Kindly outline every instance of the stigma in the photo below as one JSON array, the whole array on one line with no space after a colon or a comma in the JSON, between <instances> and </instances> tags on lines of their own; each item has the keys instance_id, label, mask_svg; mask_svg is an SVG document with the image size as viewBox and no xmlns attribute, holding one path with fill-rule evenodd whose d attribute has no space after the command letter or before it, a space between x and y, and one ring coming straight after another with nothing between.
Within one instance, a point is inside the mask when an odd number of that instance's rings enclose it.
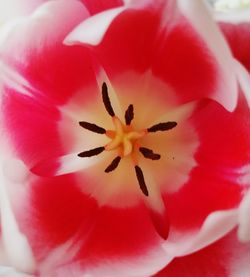
<instances>
[{"instance_id":1,"label":"stigma","mask_svg":"<svg viewBox=\"0 0 250 277\"><path fill-rule=\"evenodd\" d=\"M107 84L104 82L102 85L102 98L105 109L112 119L113 125L113 129L105 129L105 126L99 126L94 123L84 121L80 121L79 125L85 129L100 135L106 135L110 141L105 145L99 146L93 149L87 150L79 153L77 157L83 158L87 158L98 155L105 151L114 151L114 158L104 170L107 174L115 170L116 170L123 158L127 157L131 157L131 165L134 169L136 179L142 192L145 196L149 196L149 194L142 169L139 164L139 155L141 155L145 158L154 161L160 160L161 156L160 154L156 153L151 149L143 147L143 139L150 133L163 132L171 130L177 126L177 122L174 121L160 122L144 129L137 129L133 127L133 121L135 117L134 107L131 103L125 112L123 120L116 115L113 109L109 96Z\"/></svg>"}]
</instances>

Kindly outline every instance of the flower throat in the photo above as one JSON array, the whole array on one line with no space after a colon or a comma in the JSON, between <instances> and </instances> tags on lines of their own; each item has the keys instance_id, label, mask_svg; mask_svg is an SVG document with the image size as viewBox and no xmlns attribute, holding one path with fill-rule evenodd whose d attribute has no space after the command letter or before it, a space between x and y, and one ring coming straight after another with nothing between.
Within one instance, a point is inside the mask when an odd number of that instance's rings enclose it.
<instances>
[{"instance_id":1,"label":"flower throat","mask_svg":"<svg viewBox=\"0 0 250 277\"><path fill-rule=\"evenodd\" d=\"M121 159L127 156L130 156L135 172L136 177L141 190L145 196L149 195L143 172L140 166L139 167L138 156L141 154L144 158L154 160L160 160L161 155L148 148L143 147L139 141L149 133L153 133L167 131L177 126L177 123L172 121L158 123L148 128L141 130L135 130L131 124L134 118L134 108L132 104L129 105L125 113L125 125L115 114L109 96L107 84L104 82L102 85L102 99L106 110L112 118L114 130L108 130L93 123L83 121L79 121L79 125L84 128L95 133L107 136L110 140L108 144L90 150L84 151L78 154L79 157L84 158L95 156L100 154L104 151L116 151L116 156L104 171L107 173L114 171L119 165Z\"/></svg>"}]
</instances>

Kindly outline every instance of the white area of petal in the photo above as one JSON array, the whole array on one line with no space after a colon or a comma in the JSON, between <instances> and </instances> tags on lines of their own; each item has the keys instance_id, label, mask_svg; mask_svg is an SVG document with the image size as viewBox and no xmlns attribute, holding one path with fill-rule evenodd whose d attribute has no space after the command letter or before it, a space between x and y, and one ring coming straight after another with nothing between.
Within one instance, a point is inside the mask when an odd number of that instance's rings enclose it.
<instances>
[{"instance_id":1,"label":"white area of petal","mask_svg":"<svg viewBox=\"0 0 250 277\"><path fill-rule=\"evenodd\" d=\"M165 114L155 120L155 124L160 122L175 121L179 123L185 121L183 120L187 120L192 114L197 104L196 100L188 103L175 108L171 109Z\"/></svg>"},{"instance_id":2,"label":"white area of petal","mask_svg":"<svg viewBox=\"0 0 250 277\"><path fill-rule=\"evenodd\" d=\"M3 171L5 178L7 178L9 182L23 184L26 182L29 175L29 172L28 172L26 167L22 161L21 160L13 159L5 159L5 161L3 163Z\"/></svg>"},{"instance_id":3,"label":"white area of petal","mask_svg":"<svg viewBox=\"0 0 250 277\"><path fill-rule=\"evenodd\" d=\"M33 256L32 251L26 237L20 231L14 215L12 210L8 193L6 187L8 185L8 181L4 175L1 164L0 178L1 182L0 183L0 205L1 225L3 245L5 251L8 258L8 263L12 266L23 272L33 272L35 269L35 261Z\"/></svg>"},{"instance_id":4,"label":"white area of petal","mask_svg":"<svg viewBox=\"0 0 250 277\"><path fill-rule=\"evenodd\" d=\"M241 251L241 249L239 249L244 247L244 245L240 245L242 246L237 249L237 245L234 252L235 252L235 257L232 258L229 265L230 268L228 277L249 277L250 275L250 262L249 264L250 258L250 253L249 248L244 251L245 250Z\"/></svg>"},{"instance_id":5,"label":"white area of petal","mask_svg":"<svg viewBox=\"0 0 250 277\"><path fill-rule=\"evenodd\" d=\"M250 164L248 164L240 168L240 170L238 172L239 176L237 182L243 186L249 187L250 185Z\"/></svg>"},{"instance_id":6,"label":"white area of petal","mask_svg":"<svg viewBox=\"0 0 250 277\"><path fill-rule=\"evenodd\" d=\"M96 15L92 16L84 21L78 26L68 35L64 41L65 44L71 45L80 43L84 43L94 45L96 45L100 43L107 30L114 19L121 13L125 10L125 7L121 7L117 8L111 9L110 10L102 12Z\"/></svg>"},{"instance_id":7,"label":"white area of petal","mask_svg":"<svg viewBox=\"0 0 250 277\"><path fill-rule=\"evenodd\" d=\"M176 234L170 234L168 240L165 242L164 247L169 256L179 257L187 255L195 252L211 244L221 238L228 233L234 228L236 227L237 223L238 211L235 209L225 211L219 211L212 213L207 217L200 230L192 234L187 235L183 238L180 234L180 239L176 240Z\"/></svg>"},{"instance_id":8,"label":"white area of petal","mask_svg":"<svg viewBox=\"0 0 250 277\"><path fill-rule=\"evenodd\" d=\"M9 1L4 0L0 0L0 23L6 22L7 20L11 20L21 16L25 16L32 12L37 6L43 2L45 1L43 0L21 0L23 1L17 0L7 0Z\"/></svg>"},{"instance_id":9,"label":"white area of petal","mask_svg":"<svg viewBox=\"0 0 250 277\"><path fill-rule=\"evenodd\" d=\"M0 276L3 277L32 277L32 275L25 274L17 271L13 268L5 266L0 266Z\"/></svg>"},{"instance_id":10,"label":"white area of petal","mask_svg":"<svg viewBox=\"0 0 250 277\"><path fill-rule=\"evenodd\" d=\"M70 262L82 247L82 243L84 243L84 239L79 243L79 237L77 234L76 236L64 244L54 249L47 258L41 263L39 268L42 276L52 276L97 277L129 277L147 277L151 276L163 268L166 264L171 262L172 258L166 254L164 249L159 245L148 252L140 255L139 254L135 257L128 257L121 260L115 258L106 260L102 263L93 264L84 267L84 273L81 261L77 260L76 263ZM54 271L50 270L54 267Z\"/></svg>"},{"instance_id":11,"label":"white area of petal","mask_svg":"<svg viewBox=\"0 0 250 277\"><path fill-rule=\"evenodd\" d=\"M65 267L61 265L66 263L66 267L68 266L77 254L80 249L81 249L82 245L82 241L79 242L79 236L74 236L76 237L69 240L65 243L51 250L47 257L39 264L39 270L41 274L41 276L55 276L51 272L52 267L53 268L63 268L63 272L65 269ZM83 276L82 267L78 275L71 274L67 275L65 272L63 276L82 276ZM76 264L74 264L74 270L76 271L78 268Z\"/></svg>"},{"instance_id":12,"label":"white area of petal","mask_svg":"<svg viewBox=\"0 0 250 277\"><path fill-rule=\"evenodd\" d=\"M61 175L74 172L81 170L83 170L93 166L94 165L98 164L99 162L103 160L104 159L100 157L102 156L96 156L88 158L81 158L77 156L77 153L72 153L74 154L69 154L61 157L60 156L59 161L61 165L60 168L57 172L56 175Z\"/></svg>"},{"instance_id":13,"label":"white area of petal","mask_svg":"<svg viewBox=\"0 0 250 277\"><path fill-rule=\"evenodd\" d=\"M156 248L149 253L145 253L145 255L134 258L128 258L122 262L114 259L107 260L104 264L94 267L87 271L83 277L101 277L99 276L108 277L118 277L116 276L123 277L147 277L151 276L163 268L168 263L170 263L173 258L167 255L162 248Z\"/></svg>"},{"instance_id":14,"label":"white area of petal","mask_svg":"<svg viewBox=\"0 0 250 277\"><path fill-rule=\"evenodd\" d=\"M250 191L248 191L244 197L240 205L239 210L239 219L238 236L239 240L243 242L250 242L250 201Z\"/></svg>"},{"instance_id":15,"label":"white area of petal","mask_svg":"<svg viewBox=\"0 0 250 277\"><path fill-rule=\"evenodd\" d=\"M232 70L233 66L233 61L232 56L230 50L221 33L216 25L205 4L204 1L190 0L178 0L179 7L182 12L188 19L191 23L204 40L212 52L219 65L220 74L219 78L221 78L219 86L215 90L213 94L213 98L225 107L227 110L232 111L234 110L237 104L238 92L237 84L235 72Z\"/></svg>"},{"instance_id":16,"label":"white area of petal","mask_svg":"<svg viewBox=\"0 0 250 277\"><path fill-rule=\"evenodd\" d=\"M0 78L0 82L7 84L5 85L14 89L18 92L27 96L33 97L31 96L33 95L29 92L31 91L35 91L35 90L26 79L17 72L12 69L7 65L0 61L0 72L1 70Z\"/></svg>"},{"instance_id":17,"label":"white area of petal","mask_svg":"<svg viewBox=\"0 0 250 277\"><path fill-rule=\"evenodd\" d=\"M249 108L250 106L250 76L249 72L245 69L243 65L236 60L235 61L235 68L238 79L239 82L243 92L245 96L248 103Z\"/></svg>"},{"instance_id":18,"label":"white area of petal","mask_svg":"<svg viewBox=\"0 0 250 277\"><path fill-rule=\"evenodd\" d=\"M112 84L107 75L104 69L100 66L98 66L97 61L94 66L95 68L96 77L100 93L101 93L102 89L102 86L103 82L106 82L108 89L108 93L110 100L112 104L113 109L115 113L119 118L123 118L123 114L120 102L117 94L115 90L112 85Z\"/></svg>"},{"instance_id":19,"label":"white area of petal","mask_svg":"<svg viewBox=\"0 0 250 277\"><path fill-rule=\"evenodd\" d=\"M144 173L144 176L147 181L148 184L151 184L148 187L149 196L147 197L143 197L144 200L149 209L151 209L161 214L165 212L165 205L162 198L161 193L159 190L150 170L146 169Z\"/></svg>"}]
</instances>

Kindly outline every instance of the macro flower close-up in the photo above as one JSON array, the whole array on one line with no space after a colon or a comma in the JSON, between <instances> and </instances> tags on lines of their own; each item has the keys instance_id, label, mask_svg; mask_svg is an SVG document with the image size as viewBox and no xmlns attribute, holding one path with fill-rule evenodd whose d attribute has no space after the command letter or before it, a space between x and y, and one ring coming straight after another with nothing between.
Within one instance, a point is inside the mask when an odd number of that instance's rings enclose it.
<instances>
[{"instance_id":1,"label":"macro flower close-up","mask_svg":"<svg viewBox=\"0 0 250 277\"><path fill-rule=\"evenodd\" d=\"M30 1L12 0L10 6L2 4L0 32L0 230L0 263L4 269L1 276L68 277L211 277L250 277L250 191L250 75L250 10L220 11L207 1L187 0L70 0Z\"/></svg>"}]
</instances>

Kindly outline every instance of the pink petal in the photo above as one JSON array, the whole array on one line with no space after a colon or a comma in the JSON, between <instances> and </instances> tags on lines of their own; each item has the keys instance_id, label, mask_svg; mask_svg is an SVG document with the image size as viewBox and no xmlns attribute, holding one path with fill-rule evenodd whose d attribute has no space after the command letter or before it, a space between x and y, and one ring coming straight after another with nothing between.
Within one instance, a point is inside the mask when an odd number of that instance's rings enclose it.
<instances>
[{"instance_id":1,"label":"pink petal","mask_svg":"<svg viewBox=\"0 0 250 277\"><path fill-rule=\"evenodd\" d=\"M73 238L78 238L78 234L80 233L82 237L78 239L79 247L81 245L88 234L89 229L95 221L97 206L95 200L90 197L83 194L76 184L74 176L70 175L66 175L61 177L35 179L32 183L27 195L24 195L22 204L26 211L25 215L20 209L15 211L21 227L22 229L28 237L35 255L40 260L45 258L47 252ZM37 235L39 236L39 240L37 240Z\"/></svg>"},{"instance_id":2,"label":"pink petal","mask_svg":"<svg viewBox=\"0 0 250 277\"><path fill-rule=\"evenodd\" d=\"M240 241L245 242L250 242L250 221L249 217L250 207L250 191L248 191L244 197L241 204L239 208L239 223L238 236Z\"/></svg>"},{"instance_id":3,"label":"pink petal","mask_svg":"<svg viewBox=\"0 0 250 277\"><path fill-rule=\"evenodd\" d=\"M76 183L74 175L63 176L38 180L31 184L30 199L24 206L28 207L25 214L16 210L18 217L22 229L28 237L35 255L39 262L39 270L46 276L52 276L57 272L66 272L79 269L81 274L88 273L92 276L106 276L102 274L106 272L108 276L117 276L117 272L124 268L125 272L131 276L145 276L145 274L152 274L164 266L166 260L165 253L161 247L161 239L157 234L146 209L144 205L140 205L132 208L116 209L105 206L98 208L94 199L83 194ZM81 185L88 182L88 179L82 179ZM148 258L148 263L144 263Z\"/></svg>"},{"instance_id":4,"label":"pink petal","mask_svg":"<svg viewBox=\"0 0 250 277\"><path fill-rule=\"evenodd\" d=\"M235 228L237 224L237 219L238 213L237 209L233 209L226 211L218 211L210 214L206 219L199 230L194 231L189 233L187 231L184 235L178 234L177 230L170 231L169 240L165 241L164 247L169 256L178 257L185 256L198 251L203 248L211 244L224 236Z\"/></svg>"},{"instance_id":5,"label":"pink petal","mask_svg":"<svg viewBox=\"0 0 250 277\"><path fill-rule=\"evenodd\" d=\"M75 26L89 15L87 11L79 1L68 1L62 0L60 1L50 1L39 7L33 15L21 21L12 28L9 31L1 45L0 53L2 57L2 62L10 68L9 73L13 69L24 79L28 81L32 89L30 93L37 97L43 97L60 104L65 103L74 93L78 92L91 81L93 80L93 73L88 62L86 50L78 47L67 47L63 46L62 42L65 37ZM11 86L11 83L5 82L4 86Z\"/></svg>"},{"instance_id":6,"label":"pink petal","mask_svg":"<svg viewBox=\"0 0 250 277\"><path fill-rule=\"evenodd\" d=\"M143 206L136 206L136 207L121 209L116 209L109 207L103 207L99 212L97 219L96 224L85 245L79 253L78 259L82 259L86 260L86 265L90 265L94 262L93 272L100 270L104 267L109 274L106 273L107 276L116 276L118 271L122 273L123 268L125 273L130 276L144 276L145 274L149 274L160 264L165 260L164 253L160 247L160 241L158 235L157 235L146 210ZM107 265L105 265L108 259L113 265L107 269ZM144 263L148 256L152 264ZM160 255L157 259L155 255Z\"/></svg>"},{"instance_id":7,"label":"pink petal","mask_svg":"<svg viewBox=\"0 0 250 277\"><path fill-rule=\"evenodd\" d=\"M153 277L191 277L198 277L202 276L207 277L213 276L224 277L244 277L248 276L250 272L249 259L249 245L245 245L238 242L236 237L235 232L232 232L224 238L213 244L193 254L183 257L177 258L160 272Z\"/></svg>"},{"instance_id":8,"label":"pink petal","mask_svg":"<svg viewBox=\"0 0 250 277\"><path fill-rule=\"evenodd\" d=\"M65 44L72 45L82 43L86 43L90 44L95 45L99 44L109 26L112 22L121 12L125 10L125 7L121 7L119 8L115 8L98 14L94 16L92 16L84 21L78 26L67 36L65 40Z\"/></svg>"},{"instance_id":9,"label":"pink petal","mask_svg":"<svg viewBox=\"0 0 250 277\"><path fill-rule=\"evenodd\" d=\"M188 19L207 45L217 64L218 69L217 75L219 76L217 86L213 88L212 94L210 97L215 100L222 104L224 107L230 111L234 110L237 104L238 91L235 73L231 69L233 65L233 60L229 48L214 21L211 14L209 14L208 10L205 6L204 1L188 0L180 0L179 2L180 8L183 13ZM227 97L229 93L230 97Z\"/></svg>"},{"instance_id":10,"label":"pink petal","mask_svg":"<svg viewBox=\"0 0 250 277\"><path fill-rule=\"evenodd\" d=\"M69 154L62 156L49 158L41 161L36 164L31 168L31 172L37 175L45 177L49 177L67 174L79 171L85 170L97 164L105 158L101 157L98 157L100 156L83 159L77 156L78 153L71 153L73 154Z\"/></svg>"},{"instance_id":11,"label":"pink petal","mask_svg":"<svg viewBox=\"0 0 250 277\"><path fill-rule=\"evenodd\" d=\"M60 117L59 112L52 106L42 101L37 101L33 98L18 93L10 89L5 89L5 94L3 98L3 107L2 105L3 119L6 133L10 138L17 150L17 154L21 156L25 163L32 166L41 160L48 158L48 157L62 155L62 146L60 143L59 135L57 131L57 123Z\"/></svg>"},{"instance_id":12,"label":"pink petal","mask_svg":"<svg viewBox=\"0 0 250 277\"><path fill-rule=\"evenodd\" d=\"M28 240L24 233L21 231L13 211L13 208L11 202L14 199L11 199L7 188L11 185L9 180L5 177L1 169L0 174L0 181L1 179L0 188L0 204L1 226L1 238L5 255L6 255L6 263L14 267L23 272L33 273L35 271L36 263ZM0 164L2 167L3 165L1 162Z\"/></svg>"},{"instance_id":13,"label":"pink petal","mask_svg":"<svg viewBox=\"0 0 250 277\"><path fill-rule=\"evenodd\" d=\"M231 209L237 207L241 200L244 187L242 186L239 178L241 174L240 172L242 167L249 163L249 159L248 150L250 146L249 135L250 126L249 123L249 109L242 95L237 108L233 113L229 113L218 104L211 101L204 101L193 114L192 120L198 134L200 145L195 156L198 165L192 171L187 182L178 192L165 195L165 200L171 224L173 227L183 231L198 228L209 214L214 211Z\"/></svg>"},{"instance_id":14,"label":"pink petal","mask_svg":"<svg viewBox=\"0 0 250 277\"><path fill-rule=\"evenodd\" d=\"M154 10L150 11L149 9L129 9L129 6L107 12L115 15L116 10L118 16L111 22L109 17L104 13L96 17L96 23L88 32L97 33L95 26L99 25L98 20L102 20L106 19L105 29L101 28L102 32L107 30L106 34L100 32L94 41L98 41L104 36L104 41L98 49L98 51L101 56L101 62L104 66L105 70L109 69L117 73L120 69L122 73L126 67L127 70L132 68L137 71L138 67L141 67L141 61L143 64L143 69L146 61L144 63L144 57L147 60L149 59L153 50L153 43L155 35L157 31L158 23L159 19ZM80 30L79 28L78 38L74 37L77 42L86 43L92 43L85 39L81 40L82 34L80 36ZM126 8L126 11L121 13L119 12L125 8ZM82 28L81 33L87 30L83 29ZM110 60L110 67L109 64L106 60ZM108 76L111 76L108 71ZM118 65L115 68L114 65ZM143 57L143 59L139 57Z\"/></svg>"},{"instance_id":15,"label":"pink petal","mask_svg":"<svg viewBox=\"0 0 250 277\"><path fill-rule=\"evenodd\" d=\"M241 88L248 103L249 108L250 106L250 77L249 72L241 63L236 60L235 61L235 68L239 83Z\"/></svg>"},{"instance_id":16,"label":"pink petal","mask_svg":"<svg viewBox=\"0 0 250 277\"><path fill-rule=\"evenodd\" d=\"M18 271L14 268L5 266L0 266L0 275L6 277L32 277L32 275L29 275Z\"/></svg>"},{"instance_id":17,"label":"pink petal","mask_svg":"<svg viewBox=\"0 0 250 277\"><path fill-rule=\"evenodd\" d=\"M168 238L170 223L168 217L167 207L166 206L159 191L158 190L157 186L153 177L150 174L146 173L151 171L146 170L145 177L147 181L150 185L148 188L149 195L148 197L144 199L145 204L147 208L151 219L156 231L160 236L162 238L165 240Z\"/></svg>"},{"instance_id":18,"label":"pink petal","mask_svg":"<svg viewBox=\"0 0 250 277\"><path fill-rule=\"evenodd\" d=\"M66 39L67 43L101 44L93 48L111 79L115 78L127 71L143 72L152 70L153 75L163 80L174 89L179 101L183 103L205 97L213 98L231 111L235 108L238 96L235 72L229 70L233 61L229 50L223 38L205 9L200 2L192 1L193 9L189 9L182 3L179 10L176 4L164 4L164 8L160 5L150 5L150 0L143 6L132 4L125 6L126 10L121 13L119 9L103 13L91 19L96 22L90 26L87 20ZM162 19L161 10L170 17ZM97 30L96 25L104 26ZM229 90L231 97L226 97ZM206 35L208 26L209 35ZM113 13L110 18L108 13ZM195 22L193 18L198 18Z\"/></svg>"},{"instance_id":19,"label":"pink petal","mask_svg":"<svg viewBox=\"0 0 250 277\"><path fill-rule=\"evenodd\" d=\"M26 16L36 9L38 6L47 1L48 0L21 0L23 1L15 0L11 0L7 1L0 1L0 22L2 23L8 20L18 18L16 17L22 16Z\"/></svg>"},{"instance_id":20,"label":"pink petal","mask_svg":"<svg viewBox=\"0 0 250 277\"><path fill-rule=\"evenodd\" d=\"M77 47L67 47L62 45L62 42L67 33L78 23L88 15L82 4L77 1L63 1L52 1L43 5L31 16L22 21L9 31L10 32L1 47L2 62L1 67L3 74L4 95L1 108L3 112L2 116L6 134L8 134L18 155L20 155L26 164L33 166L40 161L65 154L65 151L61 145L58 130L58 122L60 119L60 114L55 105L64 103L95 79L94 73L86 60L86 51ZM87 93L83 93L85 99L90 95Z\"/></svg>"},{"instance_id":21,"label":"pink petal","mask_svg":"<svg viewBox=\"0 0 250 277\"><path fill-rule=\"evenodd\" d=\"M122 6L123 5L123 1L121 0L81 0L81 1L85 6L87 8L91 15L104 11L104 10L114 8L118 6Z\"/></svg>"},{"instance_id":22,"label":"pink petal","mask_svg":"<svg viewBox=\"0 0 250 277\"><path fill-rule=\"evenodd\" d=\"M250 41L250 19L247 23L247 21L239 22L234 22L232 19L232 22L220 22L220 26L231 48L233 54L236 59L246 67L249 72L250 72L250 57L249 53ZM248 17L250 12L248 10Z\"/></svg>"}]
</instances>

